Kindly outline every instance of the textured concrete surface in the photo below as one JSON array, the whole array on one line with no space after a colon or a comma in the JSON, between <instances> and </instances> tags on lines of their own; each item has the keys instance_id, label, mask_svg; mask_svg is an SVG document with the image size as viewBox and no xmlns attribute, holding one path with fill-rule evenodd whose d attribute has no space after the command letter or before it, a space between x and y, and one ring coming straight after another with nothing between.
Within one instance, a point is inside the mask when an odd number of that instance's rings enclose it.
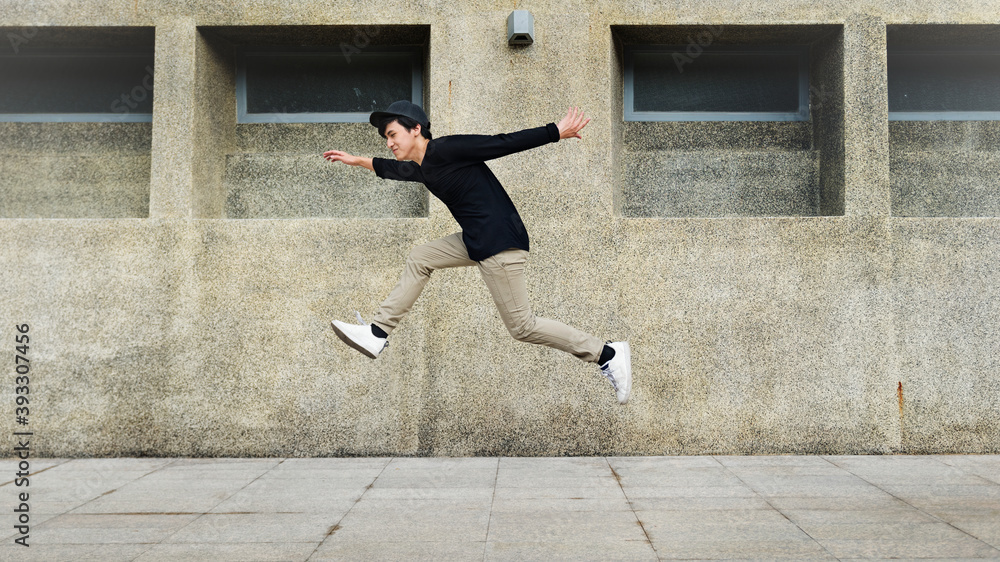
<instances>
[{"instance_id":1,"label":"textured concrete surface","mask_svg":"<svg viewBox=\"0 0 1000 562\"><path fill-rule=\"evenodd\" d=\"M49 456L553 455L1000 452L998 205L993 190L1000 135L992 124L888 123L885 48L925 33L939 44L994 41L1000 2L809 2L543 3L534 5L536 44L512 49L504 45L507 7L481 2L308 3L273 0L166 2L49 0L28 3L0 0L2 38L90 46L155 36L156 88L152 125L1 124L0 319L8 342L17 323L32 325L31 429L39 431L36 453ZM561 142L489 162L523 215L533 244L526 277L534 311L610 339L632 342L635 382L631 404L621 408L595 367L553 350L515 342L506 333L476 270L438 271L382 356L371 362L336 340L328 321L370 314L394 285L410 247L458 230L444 205L413 184L383 182L367 171L323 162L321 151L338 148L369 156L388 156L381 137L363 124L235 124L233 47L242 44L336 45L376 31L375 43L414 42L425 47L425 106L436 136L457 133L495 134L556 122L575 104L593 118L580 139ZM687 42L687 32L722 25L721 42L812 42L813 118L805 123L624 123L622 115L620 44L648 36ZM16 389L7 384L0 394L10 404ZM13 432L15 420L7 415L0 427Z\"/></svg>"},{"instance_id":2,"label":"textured concrete surface","mask_svg":"<svg viewBox=\"0 0 1000 562\"><path fill-rule=\"evenodd\" d=\"M141 218L149 216L151 127L149 123L0 123L0 218Z\"/></svg>"},{"instance_id":3,"label":"textured concrete surface","mask_svg":"<svg viewBox=\"0 0 1000 562\"><path fill-rule=\"evenodd\" d=\"M886 21L878 17L867 14L853 14L846 19L844 35L844 148L845 214L856 216L885 216L891 213L891 203L888 165L888 100L886 38Z\"/></svg>"},{"instance_id":4,"label":"textured concrete surface","mask_svg":"<svg viewBox=\"0 0 1000 562\"><path fill-rule=\"evenodd\" d=\"M1000 129L997 122L952 122L936 121L906 122L892 121L890 125L890 162L893 215L907 217L1000 217L1000 197L996 188L995 176L1000 164Z\"/></svg>"},{"instance_id":5,"label":"textured concrete surface","mask_svg":"<svg viewBox=\"0 0 1000 562\"><path fill-rule=\"evenodd\" d=\"M850 560L901 559L971 560L1000 558L1000 459L996 456L772 456L610 457L346 458L207 458L31 459L28 549L13 542L19 532L5 526L0 558L7 560L128 560L297 561L312 560L608 560L739 559ZM16 460L0 460L5 499L14 497Z\"/></svg>"}]
</instances>

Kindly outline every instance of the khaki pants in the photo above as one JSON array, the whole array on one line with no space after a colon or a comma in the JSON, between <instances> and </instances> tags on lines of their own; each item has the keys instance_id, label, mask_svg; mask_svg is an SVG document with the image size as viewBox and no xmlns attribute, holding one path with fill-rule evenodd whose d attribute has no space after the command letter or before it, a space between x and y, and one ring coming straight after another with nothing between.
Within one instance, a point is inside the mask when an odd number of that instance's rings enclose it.
<instances>
[{"instance_id":1,"label":"khaki pants","mask_svg":"<svg viewBox=\"0 0 1000 562\"><path fill-rule=\"evenodd\" d=\"M569 353L586 361L596 362L605 344L596 337L557 321L535 316L531 311L524 278L524 273L528 252L518 249L508 249L480 262L470 260L460 232L448 236L413 248L410 253L400 280L376 312L373 322L387 333L391 332L414 304L434 270L452 267L477 266L492 296L507 330L516 340L549 346Z\"/></svg>"}]
</instances>

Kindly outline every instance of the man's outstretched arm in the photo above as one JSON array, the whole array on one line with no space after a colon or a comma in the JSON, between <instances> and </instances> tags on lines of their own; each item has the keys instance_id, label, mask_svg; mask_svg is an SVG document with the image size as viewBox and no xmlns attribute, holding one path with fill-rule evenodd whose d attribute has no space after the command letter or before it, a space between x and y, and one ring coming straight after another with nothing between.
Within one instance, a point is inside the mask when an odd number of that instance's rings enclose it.
<instances>
[{"instance_id":1,"label":"man's outstretched arm","mask_svg":"<svg viewBox=\"0 0 1000 562\"><path fill-rule=\"evenodd\" d=\"M591 120L583 117L583 112L574 107L568 110L567 114L560 122L514 132L494 135L479 135L465 134L442 137L442 142L435 147L438 150L446 151L447 158L453 160L478 161L486 161L540 146L547 143L569 138L582 138L578 132Z\"/></svg>"},{"instance_id":2,"label":"man's outstretched arm","mask_svg":"<svg viewBox=\"0 0 1000 562\"><path fill-rule=\"evenodd\" d=\"M324 158L332 162L340 161L352 166L359 166L367 168L369 170L374 171L372 162L372 158L369 158L354 156L342 151L332 150L323 153Z\"/></svg>"},{"instance_id":3,"label":"man's outstretched arm","mask_svg":"<svg viewBox=\"0 0 1000 562\"><path fill-rule=\"evenodd\" d=\"M374 172L379 178L402 181L420 182L422 177L419 173L419 167L414 161L398 161L394 159L378 158L370 158L354 156L342 151L331 150L324 153L324 158L332 162L340 161L349 165L363 167Z\"/></svg>"}]
</instances>

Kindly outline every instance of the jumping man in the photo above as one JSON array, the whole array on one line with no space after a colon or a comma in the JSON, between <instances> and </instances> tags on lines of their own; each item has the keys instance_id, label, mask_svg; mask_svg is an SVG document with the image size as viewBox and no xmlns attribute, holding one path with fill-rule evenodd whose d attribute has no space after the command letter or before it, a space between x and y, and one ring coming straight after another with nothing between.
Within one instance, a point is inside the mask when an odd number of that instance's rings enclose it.
<instances>
[{"instance_id":1,"label":"jumping man","mask_svg":"<svg viewBox=\"0 0 1000 562\"><path fill-rule=\"evenodd\" d=\"M434 270L451 267L477 266L492 296L507 330L517 340L553 347L598 365L615 390L620 404L627 402L631 388L630 348L626 341L604 343L594 336L557 321L534 316L528 301L524 273L529 247L528 235L517 211L508 195L485 161L570 138L582 138L578 132L589 122L577 108L571 108L560 122L510 133L494 135L449 135L433 140L428 119L421 107L403 99L393 103L384 111L373 111L369 121L385 139L396 159L358 157L335 149L324 153L326 159L372 170L382 179L420 182L446 205L462 229L458 233L412 248L400 280L380 306L369 326L357 312L359 325L333 320L333 327L339 338L368 357L375 358L387 344L387 337L412 307Z\"/></svg>"}]
</instances>

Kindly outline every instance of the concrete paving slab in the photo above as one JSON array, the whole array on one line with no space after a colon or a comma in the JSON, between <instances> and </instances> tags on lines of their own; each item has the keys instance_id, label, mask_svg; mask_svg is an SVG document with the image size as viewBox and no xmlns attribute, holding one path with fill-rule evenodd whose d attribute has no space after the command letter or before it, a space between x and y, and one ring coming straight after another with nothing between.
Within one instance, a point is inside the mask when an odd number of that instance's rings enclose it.
<instances>
[{"instance_id":1,"label":"concrete paving slab","mask_svg":"<svg viewBox=\"0 0 1000 562\"><path fill-rule=\"evenodd\" d=\"M380 489L401 488L429 488L433 489L452 488L482 488L493 489L495 480L495 474L479 473L474 473L466 475L453 475L447 476L439 474L428 474L394 474L380 477L372 484L372 488Z\"/></svg>"},{"instance_id":2,"label":"concrete paving slab","mask_svg":"<svg viewBox=\"0 0 1000 562\"><path fill-rule=\"evenodd\" d=\"M373 487L364 492L364 499L398 499L402 500L435 499L445 500L450 499L491 499L494 495L495 489L491 487L461 488L457 487L449 488L419 487L414 488L400 487L377 488Z\"/></svg>"},{"instance_id":3,"label":"concrete paving slab","mask_svg":"<svg viewBox=\"0 0 1000 562\"><path fill-rule=\"evenodd\" d=\"M520 499L497 497L492 502L492 513L510 512L517 513L557 513L581 511L603 512L616 511L632 511L633 507L623 498L532 498Z\"/></svg>"},{"instance_id":4,"label":"concrete paving slab","mask_svg":"<svg viewBox=\"0 0 1000 562\"><path fill-rule=\"evenodd\" d=\"M475 511L496 509L491 498L483 497L477 497L442 499L376 499L366 496L363 500L353 504L352 509L353 513L372 512L378 514L390 512L397 514L419 515L423 513L439 510Z\"/></svg>"},{"instance_id":5,"label":"concrete paving slab","mask_svg":"<svg viewBox=\"0 0 1000 562\"><path fill-rule=\"evenodd\" d=\"M987 544L1000 549L1000 510L989 514L985 514L974 516L961 516L946 518L947 523Z\"/></svg>"},{"instance_id":6,"label":"concrete paving slab","mask_svg":"<svg viewBox=\"0 0 1000 562\"><path fill-rule=\"evenodd\" d=\"M69 512L83 505L96 498L97 496L86 498L82 500L65 502L51 501L36 501L32 499L30 505L31 513L41 515L57 515L63 513Z\"/></svg>"},{"instance_id":7,"label":"concrete paving slab","mask_svg":"<svg viewBox=\"0 0 1000 562\"><path fill-rule=\"evenodd\" d=\"M475 542L455 542L411 541L407 542L338 540L325 542L310 556L309 561L325 560L352 561L366 562L371 561L430 560L464 562L471 560L484 560L485 541Z\"/></svg>"},{"instance_id":8,"label":"concrete paving slab","mask_svg":"<svg viewBox=\"0 0 1000 562\"><path fill-rule=\"evenodd\" d=\"M576 472L583 475L597 473L605 473L609 471L609 461L603 457L500 457L497 465L499 470L515 470L528 469L541 474L546 474L550 472L557 472L561 473Z\"/></svg>"},{"instance_id":9,"label":"concrete paving slab","mask_svg":"<svg viewBox=\"0 0 1000 562\"><path fill-rule=\"evenodd\" d=\"M319 542L330 533L333 526L340 517L339 513L333 515L309 513L246 513L224 514L207 513L198 517L161 542L168 543L256 543Z\"/></svg>"},{"instance_id":10,"label":"concrete paving slab","mask_svg":"<svg viewBox=\"0 0 1000 562\"><path fill-rule=\"evenodd\" d=\"M756 490L768 490L784 488L839 487L871 489L874 485L854 475L841 473L842 474L806 475L772 474L763 475L759 474L739 474L739 481Z\"/></svg>"},{"instance_id":11,"label":"concrete paving slab","mask_svg":"<svg viewBox=\"0 0 1000 562\"><path fill-rule=\"evenodd\" d=\"M187 562L271 562L276 560L287 561L307 561L319 544L312 542L299 542L297 543L249 543L243 544L229 543L221 544L217 543L155 544L136 558L134 562L174 562L181 559Z\"/></svg>"},{"instance_id":12,"label":"concrete paving slab","mask_svg":"<svg viewBox=\"0 0 1000 562\"><path fill-rule=\"evenodd\" d=\"M619 481L609 472L605 475L579 476L570 476L566 477L533 475L524 470L516 472L507 472L496 475L496 487L502 488L620 488Z\"/></svg>"},{"instance_id":13,"label":"concrete paving slab","mask_svg":"<svg viewBox=\"0 0 1000 562\"><path fill-rule=\"evenodd\" d=\"M740 511L745 510L773 509L772 505L759 496L751 497L682 497L660 498L630 498L630 506L638 513L645 511L673 511L732 510Z\"/></svg>"},{"instance_id":14,"label":"concrete paving slab","mask_svg":"<svg viewBox=\"0 0 1000 562\"><path fill-rule=\"evenodd\" d=\"M248 492L271 493L315 493L321 495L333 495L350 494L354 491L367 489L374 479L366 477L355 477L347 474L341 479L316 479L306 475L301 478L260 478L251 482L238 491L242 493Z\"/></svg>"},{"instance_id":15,"label":"concrete paving slab","mask_svg":"<svg viewBox=\"0 0 1000 562\"><path fill-rule=\"evenodd\" d=\"M746 486L740 484L727 486L691 486L687 487L675 486L662 487L656 486L623 486L624 492L630 500L656 498L687 498L710 497L761 497L758 493Z\"/></svg>"},{"instance_id":16,"label":"concrete paving slab","mask_svg":"<svg viewBox=\"0 0 1000 562\"><path fill-rule=\"evenodd\" d=\"M810 538L773 540L752 540L723 538L719 540L652 540L660 560L684 559L727 560L739 559L756 560L836 560L836 558L821 545Z\"/></svg>"},{"instance_id":17,"label":"concrete paving slab","mask_svg":"<svg viewBox=\"0 0 1000 562\"><path fill-rule=\"evenodd\" d=\"M0 560L316 560L339 559L391 560L421 558L468 560L725 559L1000 559L1000 486L990 478L1000 465L1000 456L898 457L660 457L502 458L33 459L32 467L47 466L32 478L30 551L12 543L16 533L4 532ZM12 482L0 487L15 494Z\"/></svg>"},{"instance_id":18,"label":"concrete paving slab","mask_svg":"<svg viewBox=\"0 0 1000 562\"><path fill-rule=\"evenodd\" d=\"M51 469L56 466L72 461L75 459L61 458L32 458L27 460L29 461L29 474L34 474ZM18 468L22 459L14 458L5 458L0 460L0 477L5 484L8 477L13 481L13 474L18 471ZM116 461L120 459L110 459Z\"/></svg>"},{"instance_id":19,"label":"concrete paving slab","mask_svg":"<svg viewBox=\"0 0 1000 562\"><path fill-rule=\"evenodd\" d=\"M271 469L282 463L284 459L280 458L237 458L216 457L212 458L176 458L164 468L173 469L199 469L222 470L230 470Z\"/></svg>"},{"instance_id":20,"label":"concrete paving slab","mask_svg":"<svg viewBox=\"0 0 1000 562\"><path fill-rule=\"evenodd\" d=\"M207 512L224 500L226 496L222 496L215 498L200 497L194 498L180 497L172 495L153 494L144 497L140 496L128 498L123 501L108 500L106 496L80 505L66 512L74 514L109 514L132 513L162 513L199 514Z\"/></svg>"},{"instance_id":21,"label":"concrete paving slab","mask_svg":"<svg viewBox=\"0 0 1000 562\"><path fill-rule=\"evenodd\" d=\"M810 536L819 541L826 539L892 540L897 541L928 541L935 542L964 540L969 534L943 522L929 523L896 523L884 521L877 523L806 523L796 522L799 527Z\"/></svg>"},{"instance_id":22,"label":"concrete paving slab","mask_svg":"<svg viewBox=\"0 0 1000 562\"><path fill-rule=\"evenodd\" d=\"M845 497L818 497L784 496L778 497L772 496L765 499L774 508L782 511L789 510L818 510L831 512L844 511L856 511L868 509L877 510L913 508L911 505L887 493L875 494L876 495Z\"/></svg>"},{"instance_id":23,"label":"concrete paving slab","mask_svg":"<svg viewBox=\"0 0 1000 562\"><path fill-rule=\"evenodd\" d=\"M90 545L68 544L38 544L29 539L29 547L25 547L5 541L0 547L0 560L11 561L38 562L75 562L82 559L86 559L91 554L103 548L103 545L94 544Z\"/></svg>"},{"instance_id":24,"label":"concrete paving slab","mask_svg":"<svg viewBox=\"0 0 1000 562\"><path fill-rule=\"evenodd\" d=\"M98 544L94 545L72 544L33 544L27 548L15 545L6 545L0 546L0 560L24 562L76 562L80 561L95 562L130 562L155 545L149 544Z\"/></svg>"},{"instance_id":25,"label":"concrete paving slab","mask_svg":"<svg viewBox=\"0 0 1000 562\"><path fill-rule=\"evenodd\" d=\"M979 485L955 485L947 484L921 485L888 483L880 486L885 491L904 500L917 499L952 498L965 499L1000 500L1000 485L989 484Z\"/></svg>"},{"instance_id":26,"label":"concrete paving slab","mask_svg":"<svg viewBox=\"0 0 1000 562\"><path fill-rule=\"evenodd\" d=\"M77 514L71 513L56 516L32 528L31 536L36 544L103 544L126 543L155 543L160 542L198 518L199 514L164 514L160 513L144 514Z\"/></svg>"},{"instance_id":27,"label":"concrete paving slab","mask_svg":"<svg viewBox=\"0 0 1000 562\"><path fill-rule=\"evenodd\" d=\"M341 470L359 471L375 469L381 470L394 459L386 457L309 457L307 458L289 458L283 459L274 467L274 471L295 470Z\"/></svg>"},{"instance_id":28,"label":"concrete paving slab","mask_svg":"<svg viewBox=\"0 0 1000 562\"><path fill-rule=\"evenodd\" d=\"M384 469L380 467L362 467L356 470L345 468L336 469L302 468L282 468L278 467L261 475L260 480L301 480L356 483L363 480L367 485L375 480Z\"/></svg>"},{"instance_id":29,"label":"concrete paving slab","mask_svg":"<svg viewBox=\"0 0 1000 562\"><path fill-rule=\"evenodd\" d=\"M241 491L223 501L211 509L208 513L324 513L328 514L339 513L344 514L355 505L357 498L353 498L343 495L328 495L304 492L294 493L284 493L280 492L268 493Z\"/></svg>"},{"instance_id":30,"label":"concrete paving slab","mask_svg":"<svg viewBox=\"0 0 1000 562\"><path fill-rule=\"evenodd\" d=\"M13 544L14 539L21 535L14 527L16 520L12 517L10 521L10 526L2 529L0 533L0 544ZM59 515L55 513L35 513L32 508L29 522L32 527ZM7 559L0 556L0 560L7 560ZM23 546L18 547L23 549Z\"/></svg>"},{"instance_id":31,"label":"concrete paving slab","mask_svg":"<svg viewBox=\"0 0 1000 562\"><path fill-rule=\"evenodd\" d=\"M602 561L615 560L644 561L654 561L658 559L651 545L646 541L617 541L609 540L598 542L581 538L580 540L565 542L543 541L539 542L523 541L512 542L502 541L491 541L486 545L485 560L490 561L538 561L547 560Z\"/></svg>"},{"instance_id":32,"label":"concrete paving slab","mask_svg":"<svg viewBox=\"0 0 1000 562\"><path fill-rule=\"evenodd\" d=\"M442 542L481 542L486 540L490 521L490 512L488 508L473 510L460 508L438 507L429 507L420 511L396 512L352 510L341 519L334 533L334 540L358 541L419 542L423 541Z\"/></svg>"},{"instance_id":33,"label":"concrete paving slab","mask_svg":"<svg viewBox=\"0 0 1000 562\"><path fill-rule=\"evenodd\" d=\"M170 464L175 466L186 465L208 465L222 467L226 465L230 465L234 467L263 464L274 465L279 464L285 459L280 457L179 457L173 457Z\"/></svg>"},{"instance_id":34,"label":"concrete paving slab","mask_svg":"<svg viewBox=\"0 0 1000 562\"><path fill-rule=\"evenodd\" d=\"M941 558L958 557L1000 559L1000 551L969 536L954 540L923 540L919 541L888 539L820 539L820 544L837 558L843 559L850 558L876 559L897 558Z\"/></svg>"},{"instance_id":35,"label":"concrete paving slab","mask_svg":"<svg viewBox=\"0 0 1000 562\"><path fill-rule=\"evenodd\" d=\"M625 511L594 512L582 511L550 512L518 512L507 511L493 513L489 526L489 540L504 542L553 542L562 543L598 537L611 541L645 541L646 537L634 513Z\"/></svg>"},{"instance_id":36,"label":"concrete paving slab","mask_svg":"<svg viewBox=\"0 0 1000 562\"><path fill-rule=\"evenodd\" d=\"M850 473L832 463L825 464L794 465L786 464L779 465L723 466L728 473L741 477L748 475L773 476L812 476L845 475Z\"/></svg>"},{"instance_id":37,"label":"concrete paving slab","mask_svg":"<svg viewBox=\"0 0 1000 562\"><path fill-rule=\"evenodd\" d=\"M80 468L94 470L140 470L151 471L161 467L182 463L188 460L216 465L229 460L217 458L208 459L204 458L188 459L181 457L144 457L140 458L130 457L102 457L98 458L78 458L66 459L63 468L74 469ZM243 461L254 459L232 459Z\"/></svg>"},{"instance_id":38,"label":"concrete paving slab","mask_svg":"<svg viewBox=\"0 0 1000 562\"><path fill-rule=\"evenodd\" d=\"M939 496L937 497L913 497L902 499L900 501L934 515L943 517L948 514L959 515L963 514L972 515L980 515L984 513L995 513L1000 511L1000 498L980 498L964 496L960 497Z\"/></svg>"},{"instance_id":39,"label":"concrete paving slab","mask_svg":"<svg viewBox=\"0 0 1000 562\"><path fill-rule=\"evenodd\" d=\"M625 499L625 495L621 487L611 486L576 486L554 487L533 486L524 488L518 487L495 488L495 498L512 499L574 499L579 498L602 499Z\"/></svg>"},{"instance_id":40,"label":"concrete paving slab","mask_svg":"<svg viewBox=\"0 0 1000 562\"><path fill-rule=\"evenodd\" d=\"M205 468L203 464L198 467L165 467L149 473L142 477L143 482L161 482L167 485L178 483L199 482L217 480L224 480L232 482L240 481L248 483L262 476L269 469L261 468Z\"/></svg>"},{"instance_id":41,"label":"concrete paving slab","mask_svg":"<svg viewBox=\"0 0 1000 562\"><path fill-rule=\"evenodd\" d=\"M714 537L723 537L733 540L762 541L796 541L810 538L803 530L776 511L759 510L739 511L660 512L646 511L638 513L644 529L653 542L701 541Z\"/></svg>"},{"instance_id":42,"label":"concrete paving slab","mask_svg":"<svg viewBox=\"0 0 1000 562\"><path fill-rule=\"evenodd\" d=\"M883 509L833 510L812 510L782 509L781 513L790 520L800 525L817 524L848 524L855 523L859 524L914 523L920 524L939 523L940 519L914 508L901 506L897 508Z\"/></svg>"},{"instance_id":43,"label":"concrete paving slab","mask_svg":"<svg viewBox=\"0 0 1000 562\"><path fill-rule=\"evenodd\" d=\"M637 464L626 464L614 463L611 467L620 477L650 475L680 478L684 477L703 478L715 476L727 476L731 477L734 473L733 469L724 466L718 463L712 466L671 466L667 464L655 464L651 463Z\"/></svg>"},{"instance_id":44,"label":"concrete paving slab","mask_svg":"<svg viewBox=\"0 0 1000 562\"><path fill-rule=\"evenodd\" d=\"M150 472L174 463L177 459L167 458L132 458L128 459L114 458L81 458L73 459L52 460L42 464L31 462L33 472L46 466L52 465L46 472L50 474L63 474L76 471L121 472ZM4 466L5 461L0 461L0 469Z\"/></svg>"},{"instance_id":45,"label":"concrete paving slab","mask_svg":"<svg viewBox=\"0 0 1000 562\"><path fill-rule=\"evenodd\" d=\"M847 485L834 485L824 486L820 484L806 485L798 485L793 483L783 484L779 482L765 484L758 484L749 486L754 492L768 499L779 497L854 498L873 501L893 496L894 495L875 486L865 484Z\"/></svg>"},{"instance_id":46,"label":"concrete paving slab","mask_svg":"<svg viewBox=\"0 0 1000 562\"><path fill-rule=\"evenodd\" d=\"M454 470L459 470L464 472L474 470L496 470L501 460L497 457L399 457L391 459L385 467L387 471L396 470L430 470L440 472L446 472Z\"/></svg>"},{"instance_id":47,"label":"concrete paving slab","mask_svg":"<svg viewBox=\"0 0 1000 562\"><path fill-rule=\"evenodd\" d=\"M660 456L613 456L606 458L608 463L616 469L624 466L639 467L650 466L658 469L671 470L685 468L712 467L718 467L722 466L717 457L709 456L674 456L670 457Z\"/></svg>"},{"instance_id":48,"label":"concrete paving slab","mask_svg":"<svg viewBox=\"0 0 1000 562\"><path fill-rule=\"evenodd\" d=\"M676 476L665 474L642 474L638 475L620 474L620 482L623 487L653 487L657 488L670 487L686 488L695 486L704 487L745 486L745 484L741 479L731 474L719 473L715 474L696 476Z\"/></svg>"}]
</instances>

